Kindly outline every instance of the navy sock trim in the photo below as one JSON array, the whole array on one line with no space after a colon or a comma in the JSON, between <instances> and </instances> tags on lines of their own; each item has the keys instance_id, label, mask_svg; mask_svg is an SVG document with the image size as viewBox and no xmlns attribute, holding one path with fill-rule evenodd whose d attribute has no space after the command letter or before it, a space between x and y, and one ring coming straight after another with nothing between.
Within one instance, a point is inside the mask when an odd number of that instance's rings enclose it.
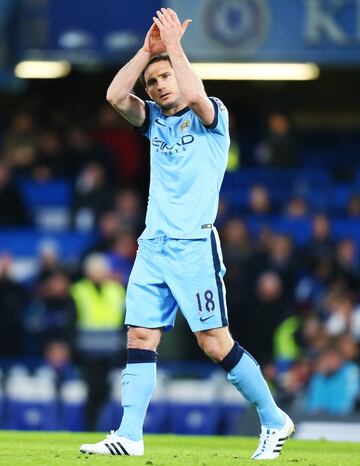
<instances>
[{"instance_id":1,"label":"navy sock trim","mask_svg":"<svg viewBox=\"0 0 360 466\"><path fill-rule=\"evenodd\" d=\"M149 350L137 349L128 349L127 352L127 364L144 363L156 363L157 361L157 352Z\"/></svg>"},{"instance_id":2,"label":"navy sock trim","mask_svg":"<svg viewBox=\"0 0 360 466\"><path fill-rule=\"evenodd\" d=\"M230 351L220 363L224 370L228 372L234 368L238 363L241 359L243 355L245 350L236 342L234 342L234 344L231 350Z\"/></svg>"}]
</instances>

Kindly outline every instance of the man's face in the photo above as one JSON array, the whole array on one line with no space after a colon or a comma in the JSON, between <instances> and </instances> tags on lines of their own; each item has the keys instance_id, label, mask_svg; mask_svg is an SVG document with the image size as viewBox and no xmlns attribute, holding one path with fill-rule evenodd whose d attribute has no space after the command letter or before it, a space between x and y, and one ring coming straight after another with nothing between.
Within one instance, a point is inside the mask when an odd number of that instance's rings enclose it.
<instances>
[{"instance_id":1,"label":"man's face","mask_svg":"<svg viewBox=\"0 0 360 466\"><path fill-rule=\"evenodd\" d=\"M172 66L167 60L161 60L161 61L153 63L149 66L144 75L147 93L153 100L165 110L168 110L177 106L180 102L180 95L178 86Z\"/></svg>"}]
</instances>

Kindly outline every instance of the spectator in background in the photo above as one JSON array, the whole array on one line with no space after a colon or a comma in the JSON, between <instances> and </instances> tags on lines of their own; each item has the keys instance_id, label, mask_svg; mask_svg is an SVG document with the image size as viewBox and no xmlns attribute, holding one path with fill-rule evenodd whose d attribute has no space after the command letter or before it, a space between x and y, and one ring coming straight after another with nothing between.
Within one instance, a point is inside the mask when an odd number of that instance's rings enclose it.
<instances>
[{"instance_id":1,"label":"spectator in background","mask_svg":"<svg viewBox=\"0 0 360 466\"><path fill-rule=\"evenodd\" d=\"M26 314L26 327L28 335L27 343L27 347L28 354L39 356L43 354L49 342L60 341L69 348L70 354L74 346L76 313L74 301L70 294L70 281L68 275L60 269L53 269L44 276L38 287L37 296L33 299L28 308Z\"/></svg>"},{"instance_id":2,"label":"spectator in background","mask_svg":"<svg viewBox=\"0 0 360 466\"><path fill-rule=\"evenodd\" d=\"M285 205L285 209L284 212L285 216L292 218L302 218L309 214L309 211L308 206L304 199L298 196L293 198Z\"/></svg>"},{"instance_id":3,"label":"spectator in background","mask_svg":"<svg viewBox=\"0 0 360 466\"><path fill-rule=\"evenodd\" d=\"M352 294L348 290L339 291L333 288L330 288L326 300L326 308L328 315L325 323L325 327L328 334L334 337L346 334L351 336L352 332L353 326L356 325L354 321L357 317L355 310L354 302Z\"/></svg>"},{"instance_id":4,"label":"spectator in background","mask_svg":"<svg viewBox=\"0 0 360 466\"><path fill-rule=\"evenodd\" d=\"M251 343L251 351L261 365L270 362L273 357L273 335L275 330L281 321L290 314L288 303L284 296L283 284L281 278L276 272L270 271L266 271L259 276L256 285L255 295L250 307L251 311L253 331L249 334L253 336L256 328L256 340Z\"/></svg>"},{"instance_id":5,"label":"spectator in background","mask_svg":"<svg viewBox=\"0 0 360 466\"><path fill-rule=\"evenodd\" d=\"M276 272L281 277L283 284L283 289L284 297L290 302L293 298L295 286L298 278L298 266L297 261L294 256L294 246L291 237L280 233L275 233L271 239L269 253L267 263L267 268Z\"/></svg>"},{"instance_id":6,"label":"spectator in background","mask_svg":"<svg viewBox=\"0 0 360 466\"><path fill-rule=\"evenodd\" d=\"M110 279L110 270L104 254L92 254L84 260L84 277L72 286L71 291L76 306L77 324L76 349L79 363L88 386L88 402L86 408L86 426L88 430L95 430L100 410L107 399L109 391L108 376L112 368L123 363L126 336L122 332L125 308L125 289L121 284Z\"/></svg>"},{"instance_id":7,"label":"spectator in background","mask_svg":"<svg viewBox=\"0 0 360 466\"><path fill-rule=\"evenodd\" d=\"M357 258L357 254L355 241L351 238L346 238L338 242L336 246L335 257L335 272L338 278L342 279L346 282L348 287L355 292L357 292L359 287L360 279L360 269L359 262Z\"/></svg>"},{"instance_id":8,"label":"spectator in background","mask_svg":"<svg viewBox=\"0 0 360 466\"><path fill-rule=\"evenodd\" d=\"M259 144L255 150L255 159L259 165L275 168L291 168L297 166L296 144L294 138L290 125L289 117L281 113L272 113L268 118L266 132L263 141Z\"/></svg>"},{"instance_id":9,"label":"spectator in background","mask_svg":"<svg viewBox=\"0 0 360 466\"><path fill-rule=\"evenodd\" d=\"M121 283L125 286L127 285L131 271L135 258L137 246L136 237L130 229L123 229L116 237L110 249L106 255L112 274L113 278Z\"/></svg>"},{"instance_id":10,"label":"spectator in background","mask_svg":"<svg viewBox=\"0 0 360 466\"><path fill-rule=\"evenodd\" d=\"M249 308L249 302L253 287L254 277L252 271L252 261L254 253L247 229L244 223L239 219L232 218L228 221L221 230L221 234L223 242L223 255L227 270L225 278L227 293L227 301L232 323L232 330L237 339L242 342L244 346L248 347L248 341L251 337L250 328L252 317L251 313L247 312Z\"/></svg>"},{"instance_id":11,"label":"spectator in background","mask_svg":"<svg viewBox=\"0 0 360 466\"><path fill-rule=\"evenodd\" d=\"M94 141L85 127L78 125L76 126L72 126L67 130L65 135L67 156L70 162L69 173L72 177L76 178L80 174L84 167L90 163L94 162L101 165L107 179L116 184L118 180L116 173L115 165L111 154L107 148L102 144Z\"/></svg>"},{"instance_id":12,"label":"spectator in background","mask_svg":"<svg viewBox=\"0 0 360 466\"><path fill-rule=\"evenodd\" d=\"M268 189L264 186L260 185L254 185L249 188L248 194L248 204L247 213L254 215L261 216L266 216L271 214L273 210L272 207Z\"/></svg>"},{"instance_id":13,"label":"spectator in background","mask_svg":"<svg viewBox=\"0 0 360 466\"><path fill-rule=\"evenodd\" d=\"M72 353L67 343L62 340L49 340L46 344L44 350L44 359L45 365L55 371L57 385L60 386L62 382L75 378L79 378L79 375L73 362Z\"/></svg>"},{"instance_id":14,"label":"spectator in background","mask_svg":"<svg viewBox=\"0 0 360 466\"><path fill-rule=\"evenodd\" d=\"M308 358L304 357L299 359L290 367L288 371L282 374L279 378L277 373L278 390L277 399L281 402L284 407L289 404L293 404L298 398L303 396L311 374L311 364Z\"/></svg>"},{"instance_id":15,"label":"spectator in background","mask_svg":"<svg viewBox=\"0 0 360 466\"><path fill-rule=\"evenodd\" d=\"M241 163L241 151L238 132L237 122L234 113L229 112L229 122L230 144L228 154L227 172L231 172L239 170Z\"/></svg>"},{"instance_id":16,"label":"spectator in background","mask_svg":"<svg viewBox=\"0 0 360 466\"><path fill-rule=\"evenodd\" d=\"M2 159L13 169L16 174L29 174L36 159L36 154L38 142L38 136L32 115L29 112L21 111L14 114L9 130L5 134L4 138Z\"/></svg>"},{"instance_id":17,"label":"spectator in background","mask_svg":"<svg viewBox=\"0 0 360 466\"><path fill-rule=\"evenodd\" d=\"M304 251L305 264L311 268L316 266L318 262L324 259L331 260L333 256L335 246L331 236L331 229L329 220L327 216L323 214L317 214L312 221L312 236Z\"/></svg>"},{"instance_id":18,"label":"spectator in background","mask_svg":"<svg viewBox=\"0 0 360 466\"><path fill-rule=\"evenodd\" d=\"M336 339L337 345L345 360L348 361L359 362L359 348L356 341L355 340L352 336L348 335L343 335L339 337Z\"/></svg>"},{"instance_id":19,"label":"spectator in background","mask_svg":"<svg viewBox=\"0 0 360 466\"><path fill-rule=\"evenodd\" d=\"M350 199L346 207L346 212L349 217L354 218L359 218L360 216L360 194L353 194Z\"/></svg>"},{"instance_id":20,"label":"spectator in background","mask_svg":"<svg viewBox=\"0 0 360 466\"><path fill-rule=\"evenodd\" d=\"M80 174L75 184L75 190L72 208L72 224L77 230L88 231L93 229L97 226L99 218L103 211L109 210L112 206L112 189L109 188L103 168L98 164L93 162L86 165Z\"/></svg>"},{"instance_id":21,"label":"spectator in background","mask_svg":"<svg viewBox=\"0 0 360 466\"><path fill-rule=\"evenodd\" d=\"M4 163L0 162L0 227L22 226L28 224L28 218L24 201L21 192L13 182L12 179L12 174L10 168Z\"/></svg>"},{"instance_id":22,"label":"spectator in background","mask_svg":"<svg viewBox=\"0 0 360 466\"><path fill-rule=\"evenodd\" d=\"M32 168L32 177L39 181L45 181L57 177L63 176L67 174L67 161L62 141L59 134L53 130L47 129L48 130L41 131L39 136L37 156Z\"/></svg>"},{"instance_id":23,"label":"spectator in background","mask_svg":"<svg viewBox=\"0 0 360 466\"><path fill-rule=\"evenodd\" d=\"M102 253L109 251L117 236L121 231L123 227L120 219L116 212L112 210L108 210L100 214L98 222L98 235L95 243L88 249L83 258L90 254L95 252Z\"/></svg>"},{"instance_id":24,"label":"spectator in background","mask_svg":"<svg viewBox=\"0 0 360 466\"><path fill-rule=\"evenodd\" d=\"M137 191L133 189L128 188L120 190L116 194L114 204L115 211L119 218L123 226L134 230L139 237L144 228L144 213L142 207L140 195Z\"/></svg>"},{"instance_id":25,"label":"spectator in background","mask_svg":"<svg viewBox=\"0 0 360 466\"><path fill-rule=\"evenodd\" d=\"M8 356L15 357L23 356L23 315L27 300L27 294L23 288L11 278L10 274L12 265L12 259L8 254L2 253L0 256L0 357L4 357Z\"/></svg>"},{"instance_id":26,"label":"spectator in background","mask_svg":"<svg viewBox=\"0 0 360 466\"><path fill-rule=\"evenodd\" d=\"M117 174L117 178L121 184L129 185L130 184L138 184L139 180L143 173L145 156L143 142L128 123L121 118L108 106L105 106L100 109L98 116L98 127L93 132L95 140L107 147L113 155Z\"/></svg>"},{"instance_id":27,"label":"spectator in background","mask_svg":"<svg viewBox=\"0 0 360 466\"><path fill-rule=\"evenodd\" d=\"M305 408L308 413L315 414L330 414L345 415L351 413L355 405L359 391L360 385L359 380L359 369L353 362L347 361L337 345L331 345L326 348L318 357L315 364L314 372L310 379L310 382L305 397Z\"/></svg>"},{"instance_id":28,"label":"spectator in background","mask_svg":"<svg viewBox=\"0 0 360 466\"><path fill-rule=\"evenodd\" d=\"M49 240L41 241L38 248L38 256L37 261L38 265L37 282L39 284L55 271L55 272L62 268L62 264L60 258L60 253L58 244L56 242Z\"/></svg>"},{"instance_id":29,"label":"spectator in background","mask_svg":"<svg viewBox=\"0 0 360 466\"><path fill-rule=\"evenodd\" d=\"M219 202L217 214L215 224L217 228L222 228L229 218L231 217L229 204L228 203L224 198L220 197Z\"/></svg>"},{"instance_id":30,"label":"spectator in background","mask_svg":"<svg viewBox=\"0 0 360 466\"><path fill-rule=\"evenodd\" d=\"M333 261L329 258L322 258L309 270L306 273L297 283L295 289L295 302L298 307L311 306L320 306L327 289L334 277Z\"/></svg>"}]
</instances>

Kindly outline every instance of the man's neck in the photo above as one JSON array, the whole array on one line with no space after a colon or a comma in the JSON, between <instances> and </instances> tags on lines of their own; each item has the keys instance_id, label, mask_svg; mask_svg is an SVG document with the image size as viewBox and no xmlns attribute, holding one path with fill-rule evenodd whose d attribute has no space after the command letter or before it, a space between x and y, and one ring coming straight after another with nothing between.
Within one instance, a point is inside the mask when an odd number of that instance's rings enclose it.
<instances>
[{"instance_id":1,"label":"man's neck","mask_svg":"<svg viewBox=\"0 0 360 466\"><path fill-rule=\"evenodd\" d=\"M172 116L176 114L188 106L186 102L182 101L181 101L176 105L168 109L166 109L162 108L162 111L165 116Z\"/></svg>"}]
</instances>

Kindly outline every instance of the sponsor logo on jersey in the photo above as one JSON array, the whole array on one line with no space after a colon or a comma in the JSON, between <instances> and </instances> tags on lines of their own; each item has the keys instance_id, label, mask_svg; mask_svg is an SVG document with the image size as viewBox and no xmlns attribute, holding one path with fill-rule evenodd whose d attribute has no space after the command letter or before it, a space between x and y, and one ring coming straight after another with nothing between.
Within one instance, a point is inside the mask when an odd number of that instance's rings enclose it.
<instances>
[{"instance_id":1,"label":"sponsor logo on jersey","mask_svg":"<svg viewBox=\"0 0 360 466\"><path fill-rule=\"evenodd\" d=\"M166 126L164 122L158 118L156 118L155 121L156 123L164 127Z\"/></svg>"},{"instance_id":2,"label":"sponsor logo on jersey","mask_svg":"<svg viewBox=\"0 0 360 466\"><path fill-rule=\"evenodd\" d=\"M214 313L213 315L211 315L207 317L203 318L204 317L200 317L200 321L203 322L207 321L208 320L213 317L214 317Z\"/></svg>"},{"instance_id":3,"label":"sponsor logo on jersey","mask_svg":"<svg viewBox=\"0 0 360 466\"><path fill-rule=\"evenodd\" d=\"M167 155L173 155L182 152L186 151L186 146L193 143L195 139L193 135L189 134L186 134L179 139L176 143L170 146L164 141L156 137L152 139L151 144L155 147L157 152L163 153Z\"/></svg>"}]
</instances>

